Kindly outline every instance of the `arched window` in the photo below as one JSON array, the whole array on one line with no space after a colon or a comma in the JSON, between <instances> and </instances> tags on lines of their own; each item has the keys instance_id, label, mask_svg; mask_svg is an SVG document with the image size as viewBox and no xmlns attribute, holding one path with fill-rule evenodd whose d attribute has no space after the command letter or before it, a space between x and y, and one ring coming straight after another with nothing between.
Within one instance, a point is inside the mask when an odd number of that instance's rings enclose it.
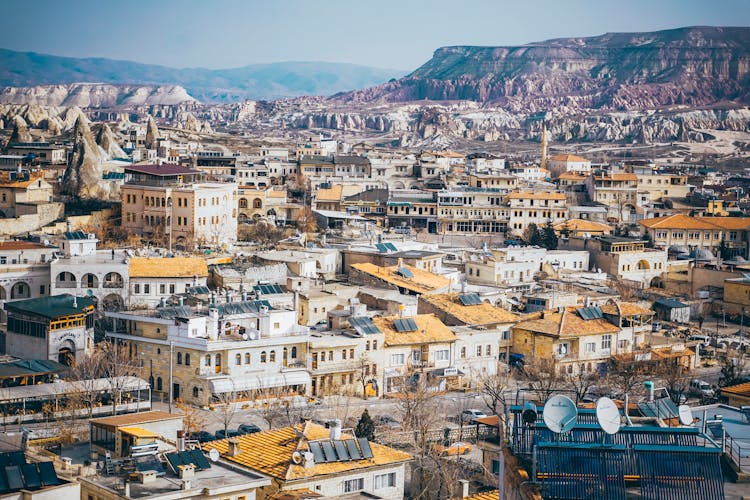
<instances>
[{"instance_id":1,"label":"arched window","mask_svg":"<svg viewBox=\"0 0 750 500\"><path fill-rule=\"evenodd\" d=\"M192 391L193 397L194 398L198 398L199 392L199 391L198 387L193 387Z\"/></svg>"},{"instance_id":2,"label":"arched window","mask_svg":"<svg viewBox=\"0 0 750 500\"><path fill-rule=\"evenodd\" d=\"M237 353L235 357L235 364L239 366L240 365L242 364L242 359L241 354Z\"/></svg>"},{"instance_id":3,"label":"arched window","mask_svg":"<svg viewBox=\"0 0 750 500\"><path fill-rule=\"evenodd\" d=\"M297 357L297 347L295 346L294 345L291 349L291 357L292 359L296 359Z\"/></svg>"},{"instance_id":4,"label":"arched window","mask_svg":"<svg viewBox=\"0 0 750 500\"><path fill-rule=\"evenodd\" d=\"M211 366L211 355L209 354L208 353L205 357L205 365L207 366Z\"/></svg>"},{"instance_id":5,"label":"arched window","mask_svg":"<svg viewBox=\"0 0 750 500\"><path fill-rule=\"evenodd\" d=\"M215 366L217 366L217 367L221 366L222 362L221 354L219 353L218 352L215 356Z\"/></svg>"},{"instance_id":6,"label":"arched window","mask_svg":"<svg viewBox=\"0 0 750 500\"><path fill-rule=\"evenodd\" d=\"M275 351L272 350L271 352L270 350L269 361L272 362L272 363L276 361L276 355Z\"/></svg>"},{"instance_id":7,"label":"arched window","mask_svg":"<svg viewBox=\"0 0 750 500\"><path fill-rule=\"evenodd\" d=\"M245 356L245 364L248 364L248 366L251 362L251 357L250 353L246 353Z\"/></svg>"},{"instance_id":8,"label":"arched window","mask_svg":"<svg viewBox=\"0 0 750 500\"><path fill-rule=\"evenodd\" d=\"M190 366L190 355L191 354L187 353L185 355L185 364L186 366Z\"/></svg>"},{"instance_id":9,"label":"arched window","mask_svg":"<svg viewBox=\"0 0 750 500\"><path fill-rule=\"evenodd\" d=\"M257 209L262 208L262 200L259 198L255 198L253 201L253 208Z\"/></svg>"},{"instance_id":10,"label":"arched window","mask_svg":"<svg viewBox=\"0 0 750 500\"><path fill-rule=\"evenodd\" d=\"M162 391L163 388L162 379L161 377L158 377L156 383L156 390L158 391Z\"/></svg>"},{"instance_id":11,"label":"arched window","mask_svg":"<svg viewBox=\"0 0 750 500\"><path fill-rule=\"evenodd\" d=\"M266 355L267 357L266 351L262 351L260 355L260 362L262 363L266 363Z\"/></svg>"},{"instance_id":12,"label":"arched window","mask_svg":"<svg viewBox=\"0 0 750 500\"><path fill-rule=\"evenodd\" d=\"M373 340L373 350L377 350L377 340L375 340L377 339Z\"/></svg>"},{"instance_id":13,"label":"arched window","mask_svg":"<svg viewBox=\"0 0 750 500\"><path fill-rule=\"evenodd\" d=\"M248 203L246 198L240 198L239 201L239 208L244 209L248 207Z\"/></svg>"},{"instance_id":14,"label":"arched window","mask_svg":"<svg viewBox=\"0 0 750 500\"><path fill-rule=\"evenodd\" d=\"M467 352L466 346L462 346L461 348L460 355L461 358L466 358Z\"/></svg>"},{"instance_id":15,"label":"arched window","mask_svg":"<svg viewBox=\"0 0 750 500\"><path fill-rule=\"evenodd\" d=\"M179 352L177 354L177 363L178 365L182 364L182 354L183 353Z\"/></svg>"}]
</instances>

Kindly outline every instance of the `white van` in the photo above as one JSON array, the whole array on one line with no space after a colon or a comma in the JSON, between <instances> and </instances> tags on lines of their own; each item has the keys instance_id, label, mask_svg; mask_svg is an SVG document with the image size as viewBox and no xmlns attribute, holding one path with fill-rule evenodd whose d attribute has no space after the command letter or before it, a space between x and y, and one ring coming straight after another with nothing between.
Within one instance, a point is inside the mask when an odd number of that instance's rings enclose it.
<instances>
[{"instance_id":1,"label":"white van","mask_svg":"<svg viewBox=\"0 0 750 500\"><path fill-rule=\"evenodd\" d=\"M701 397L709 397L709 398L714 396L714 391L708 383L704 381L696 379L693 379L690 383L689 390L690 394Z\"/></svg>"}]
</instances>

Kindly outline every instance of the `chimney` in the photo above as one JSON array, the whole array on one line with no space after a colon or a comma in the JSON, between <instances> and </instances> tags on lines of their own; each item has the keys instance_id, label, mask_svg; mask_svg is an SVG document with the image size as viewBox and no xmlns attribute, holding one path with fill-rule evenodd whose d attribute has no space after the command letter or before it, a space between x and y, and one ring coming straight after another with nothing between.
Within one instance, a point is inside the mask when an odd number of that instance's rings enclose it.
<instances>
[{"instance_id":1,"label":"chimney","mask_svg":"<svg viewBox=\"0 0 750 500\"><path fill-rule=\"evenodd\" d=\"M231 457L237 457L241 452L240 444L238 438L230 438L228 441L228 455Z\"/></svg>"},{"instance_id":2,"label":"chimney","mask_svg":"<svg viewBox=\"0 0 750 500\"><path fill-rule=\"evenodd\" d=\"M182 481L180 487L182 491L185 491L191 489L191 481L186 479Z\"/></svg>"},{"instance_id":3,"label":"chimney","mask_svg":"<svg viewBox=\"0 0 750 500\"><path fill-rule=\"evenodd\" d=\"M160 302L160 307L166 307L166 299L165 297L161 297Z\"/></svg>"},{"instance_id":4,"label":"chimney","mask_svg":"<svg viewBox=\"0 0 750 500\"><path fill-rule=\"evenodd\" d=\"M246 291L242 291L241 294L241 299L243 302L248 300L247 292Z\"/></svg>"},{"instance_id":5,"label":"chimney","mask_svg":"<svg viewBox=\"0 0 750 500\"><path fill-rule=\"evenodd\" d=\"M179 306L183 306L184 304L184 297L180 296L179 299Z\"/></svg>"},{"instance_id":6,"label":"chimney","mask_svg":"<svg viewBox=\"0 0 750 500\"><path fill-rule=\"evenodd\" d=\"M332 440L341 440L341 435L342 423L340 419L334 419L329 422L330 438Z\"/></svg>"},{"instance_id":7,"label":"chimney","mask_svg":"<svg viewBox=\"0 0 750 500\"><path fill-rule=\"evenodd\" d=\"M649 401L653 402L654 400L654 383L651 381L647 381L643 383L645 387L648 391L649 396Z\"/></svg>"},{"instance_id":8,"label":"chimney","mask_svg":"<svg viewBox=\"0 0 750 500\"><path fill-rule=\"evenodd\" d=\"M185 449L185 431L183 430L177 430L177 442L176 440L177 447L177 451L181 452L186 450Z\"/></svg>"},{"instance_id":9,"label":"chimney","mask_svg":"<svg viewBox=\"0 0 750 500\"><path fill-rule=\"evenodd\" d=\"M400 256L398 259L398 266L399 268L403 266L403 260Z\"/></svg>"},{"instance_id":10,"label":"chimney","mask_svg":"<svg viewBox=\"0 0 750 500\"><path fill-rule=\"evenodd\" d=\"M127 498L131 497L130 496L130 482L126 480L124 484L124 490L123 495Z\"/></svg>"},{"instance_id":11,"label":"chimney","mask_svg":"<svg viewBox=\"0 0 750 500\"><path fill-rule=\"evenodd\" d=\"M192 464L187 464L178 466L180 479L187 480L191 479L195 477L195 466Z\"/></svg>"},{"instance_id":12,"label":"chimney","mask_svg":"<svg viewBox=\"0 0 750 500\"><path fill-rule=\"evenodd\" d=\"M460 489L461 493L460 498L468 498L469 496L469 481L464 479L460 479L459 482Z\"/></svg>"},{"instance_id":13,"label":"chimney","mask_svg":"<svg viewBox=\"0 0 750 500\"><path fill-rule=\"evenodd\" d=\"M311 452L304 452L303 455L303 463L305 468L311 468L315 465L314 456Z\"/></svg>"},{"instance_id":14,"label":"chimney","mask_svg":"<svg viewBox=\"0 0 750 500\"><path fill-rule=\"evenodd\" d=\"M227 290L226 293L226 303L231 303L232 301L232 294L230 290Z\"/></svg>"},{"instance_id":15,"label":"chimney","mask_svg":"<svg viewBox=\"0 0 750 500\"><path fill-rule=\"evenodd\" d=\"M72 307L76 309L78 308L77 301L77 297L74 293L73 298L73 302Z\"/></svg>"},{"instance_id":16,"label":"chimney","mask_svg":"<svg viewBox=\"0 0 750 500\"><path fill-rule=\"evenodd\" d=\"M72 225L71 221L67 221L66 226L67 233L68 232L72 232Z\"/></svg>"}]
</instances>

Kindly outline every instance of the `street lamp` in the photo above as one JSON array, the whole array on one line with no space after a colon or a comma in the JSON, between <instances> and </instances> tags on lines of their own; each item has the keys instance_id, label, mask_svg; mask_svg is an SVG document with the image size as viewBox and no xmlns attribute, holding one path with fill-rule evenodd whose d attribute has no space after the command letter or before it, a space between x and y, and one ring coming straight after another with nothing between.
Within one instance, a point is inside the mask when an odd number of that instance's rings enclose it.
<instances>
[{"instance_id":1,"label":"street lamp","mask_svg":"<svg viewBox=\"0 0 750 500\"><path fill-rule=\"evenodd\" d=\"M172 252L172 227L173 223L172 219L173 209L173 204L171 196L167 198L168 217L167 215L167 227L169 235L168 246L168 251L170 255Z\"/></svg>"}]
</instances>

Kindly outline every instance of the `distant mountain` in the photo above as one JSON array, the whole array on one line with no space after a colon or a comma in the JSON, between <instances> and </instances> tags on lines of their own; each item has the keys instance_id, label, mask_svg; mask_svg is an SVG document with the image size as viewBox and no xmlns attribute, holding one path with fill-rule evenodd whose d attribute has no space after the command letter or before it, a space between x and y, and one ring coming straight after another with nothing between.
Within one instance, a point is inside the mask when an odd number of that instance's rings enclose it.
<instances>
[{"instance_id":1,"label":"distant mountain","mask_svg":"<svg viewBox=\"0 0 750 500\"><path fill-rule=\"evenodd\" d=\"M648 33L611 33L595 37L555 39L521 46L500 47L455 46L439 48L429 61L412 73L397 80L367 89L341 94L335 99L346 102L399 102L425 100L468 100L494 103L512 111L531 112L555 108L633 110L677 105L702 106L727 100L750 103L750 27L689 27Z\"/></svg>"},{"instance_id":2,"label":"distant mountain","mask_svg":"<svg viewBox=\"0 0 750 500\"><path fill-rule=\"evenodd\" d=\"M0 49L0 87L25 87L90 82L124 85L178 85L185 88L192 97L204 102L223 102L247 99L271 99L304 95L329 95L339 92L373 86L403 75L403 71L339 63L311 62L287 62L251 65L238 68L214 70L199 68L177 69L163 66L100 58L72 58Z\"/></svg>"}]
</instances>

